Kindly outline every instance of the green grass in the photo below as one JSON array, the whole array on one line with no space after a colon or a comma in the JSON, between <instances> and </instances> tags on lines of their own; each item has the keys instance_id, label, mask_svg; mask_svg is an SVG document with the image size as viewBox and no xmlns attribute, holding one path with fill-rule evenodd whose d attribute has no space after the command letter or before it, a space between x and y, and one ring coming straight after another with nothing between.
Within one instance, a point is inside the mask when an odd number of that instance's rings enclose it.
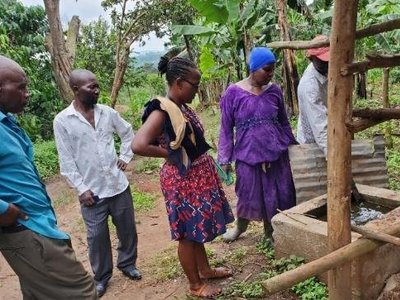
<instances>
[{"instance_id":1,"label":"green grass","mask_svg":"<svg viewBox=\"0 0 400 300\"><path fill-rule=\"evenodd\" d=\"M162 282L164 281L173 279L183 275L183 271L180 265L176 251L176 245L174 245L164 250L158 254L156 256L149 264L151 270L151 274L153 274L153 278L158 282Z\"/></svg>"},{"instance_id":2,"label":"green grass","mask_svg":"<svg viewBox=\"0 0 400 300\"><path fill-rule=\"evenodd\" d=\"M149 174L157 173L159 171L160 167L164 162L165 160L162 158L141 157L140 157L135 157L134 166L134 172L138 174L144 173Z\"/></svg>"},{"instance_id":3,"label":"green grass","mask_svg":"<svg viewBox=\"0 0 400 300\"><path fill-rule=\"evenodd\" d=\"M157 195L143 192L135 191L134 190L132 194L135 210L137 212L145 212L149 211L155 207L155 202L157 198Z\"/></svg>"}]
</instances>

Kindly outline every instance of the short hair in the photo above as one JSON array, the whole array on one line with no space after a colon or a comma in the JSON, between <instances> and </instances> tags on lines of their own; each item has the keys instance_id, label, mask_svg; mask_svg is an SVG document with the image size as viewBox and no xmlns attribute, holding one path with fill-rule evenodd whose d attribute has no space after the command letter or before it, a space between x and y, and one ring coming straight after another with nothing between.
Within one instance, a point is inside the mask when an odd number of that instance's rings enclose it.
<instances>
[{"instance_id":1,"label":"short hair","mask_svg":"<svg viewBox=\"0 0 400 300\"><path fill-rule=\"evenodd\" d=\"M96 77L97 76L90 71L85 69L74 69L71 73L69 77L69 85L72 90L74 86L79 86L84 78L87 78L88 76L92 76Z\"/></svg>"},{"instance_id":2,"label":"short hair","mask_svg":"<svg viewBox=\"0 0 400 300\"><path fill-rule=\"evenodd\" d=\"M161 58L158 64L158 70L161 75L165 74L168 85L171 86L178 77L184 77L190 73L192 69L198 69L194 62L186 58L181 57L177 56L173 57L170 59L165 55L161 57Z\"/></svg>"}]
</instances>

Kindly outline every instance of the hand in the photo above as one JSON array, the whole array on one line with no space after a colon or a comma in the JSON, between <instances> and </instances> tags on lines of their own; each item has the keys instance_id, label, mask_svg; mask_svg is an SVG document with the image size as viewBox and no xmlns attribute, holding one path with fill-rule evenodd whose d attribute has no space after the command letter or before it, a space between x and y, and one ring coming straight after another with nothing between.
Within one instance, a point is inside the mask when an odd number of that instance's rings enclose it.
<instances>
[{"instance_id":1,"label":"hand","mask_svg":"<svg viewBox=\"0 0 400 300\"><path fill-rule=\"evenodd\" d=\"M13 204L9 204L9 206L6 212L2 214L0 214L0 226L11 226L16 224L18 219L26 220L30 218L15 205Z\"/></svg>"},{"instance_id":2,"label":"hand","mask_svg":"<svg viewBox=\"0 0 400 300\"><path fill-rule=\"evenodd\" d=\"M94 197L93 199L94 193L90 190L88 190L79 196L79 202L86 206L91 206L95 204L95 202Z\"/></svg>"},{"instance_id":3,"label":"hand","mask_svg":"<svg viewBox=\"0 0 400 300\"><path fill-rule=\"evenodd\" d=\"M227 174L232 172L233 170L231 164L224 164L226 165L222 165L221 167L224 172L227 173Z\"/></svg>"},{"instance_id":4,"label":"hand","mask_svg":"<svg viewBox=\"0 0 400 300\"><path fill-rule=\"evenodd\" d=\"M117 166L120 170L125 171L126 167L127 167L127 163L126 163L120 159L118 159L117 164Z\"/></svg>"}]
</instances>

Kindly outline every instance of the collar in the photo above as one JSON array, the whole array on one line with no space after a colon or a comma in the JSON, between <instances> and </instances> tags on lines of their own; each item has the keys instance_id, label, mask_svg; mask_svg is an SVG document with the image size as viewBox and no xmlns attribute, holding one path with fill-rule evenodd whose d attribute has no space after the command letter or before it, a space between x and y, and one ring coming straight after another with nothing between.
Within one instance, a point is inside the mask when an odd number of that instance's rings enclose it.
<instances>
[{"instance_id":1,"label":"collar","mask_svg":"<svg viewBox=\"0 0 400 300\"><path fill-rule=\"evenodd\" d=\"M5 120L3 119L8 119L14 122L16 122L16 120L14 116L12 116L14 115L10 113L4 114L4 113L0 111L0 122L2 122Z\"/></svg>"},{"instance_id":2,"label":"collar","mask_svg":"<svg viewBox=\"0 0 400 300\"><path fill-rule=\"evenodd\" d=\"M77 116L81 115L75 108L73 104L74 104L75 100L73 100L69 106L65 109L65 113L69 116L71 116L73 115ZM101 113L101 111L98 105L96 103L94 106L94 110L95 112L99 110L100 110Z\"/></svg>"}]
</instances>

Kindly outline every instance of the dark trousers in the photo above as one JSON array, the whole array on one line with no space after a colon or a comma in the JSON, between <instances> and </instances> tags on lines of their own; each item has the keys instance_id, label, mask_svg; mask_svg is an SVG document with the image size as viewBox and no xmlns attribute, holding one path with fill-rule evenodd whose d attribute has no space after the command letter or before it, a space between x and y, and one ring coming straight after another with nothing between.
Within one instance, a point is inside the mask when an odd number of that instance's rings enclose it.
<instances>
[{"instance_id":1,"label":"dark trousers","mask_svg":"<svg viewBox=\"0 0 400 300\"><path fill-rule=\"evenodd\" d=\"M101 283L106 284L112 276L113 265L112 252L108 222L108 217L111 216L111 219L116 228L116 232L119 240L118 249L117 267L122 270L128 269L135 266L137 257L137 235L134 214L133 202L129 186L124 192L113 197L101 199L97 204L89 207L81 205L81 211L87 230L87 238L89 250L89 257L94 276L95 281Z\"/></svg>"},{"instance_id":2,"label":"dark trousers","mask_svg":"<svg viewBox=\"0 0 400 300\"><path fill-rule=\"evenodd\" d=\"M37 234L28 229L23 231L12 233L0 233L0 251L19 278L19 279L24 300L55 300L53 299L68 300L76 299L83 300L92 300L97 299L95 287L93 279L76 258L74 251L71 247L69 240L61 240L51 239Z\"/></svg>"}]
</instances>

